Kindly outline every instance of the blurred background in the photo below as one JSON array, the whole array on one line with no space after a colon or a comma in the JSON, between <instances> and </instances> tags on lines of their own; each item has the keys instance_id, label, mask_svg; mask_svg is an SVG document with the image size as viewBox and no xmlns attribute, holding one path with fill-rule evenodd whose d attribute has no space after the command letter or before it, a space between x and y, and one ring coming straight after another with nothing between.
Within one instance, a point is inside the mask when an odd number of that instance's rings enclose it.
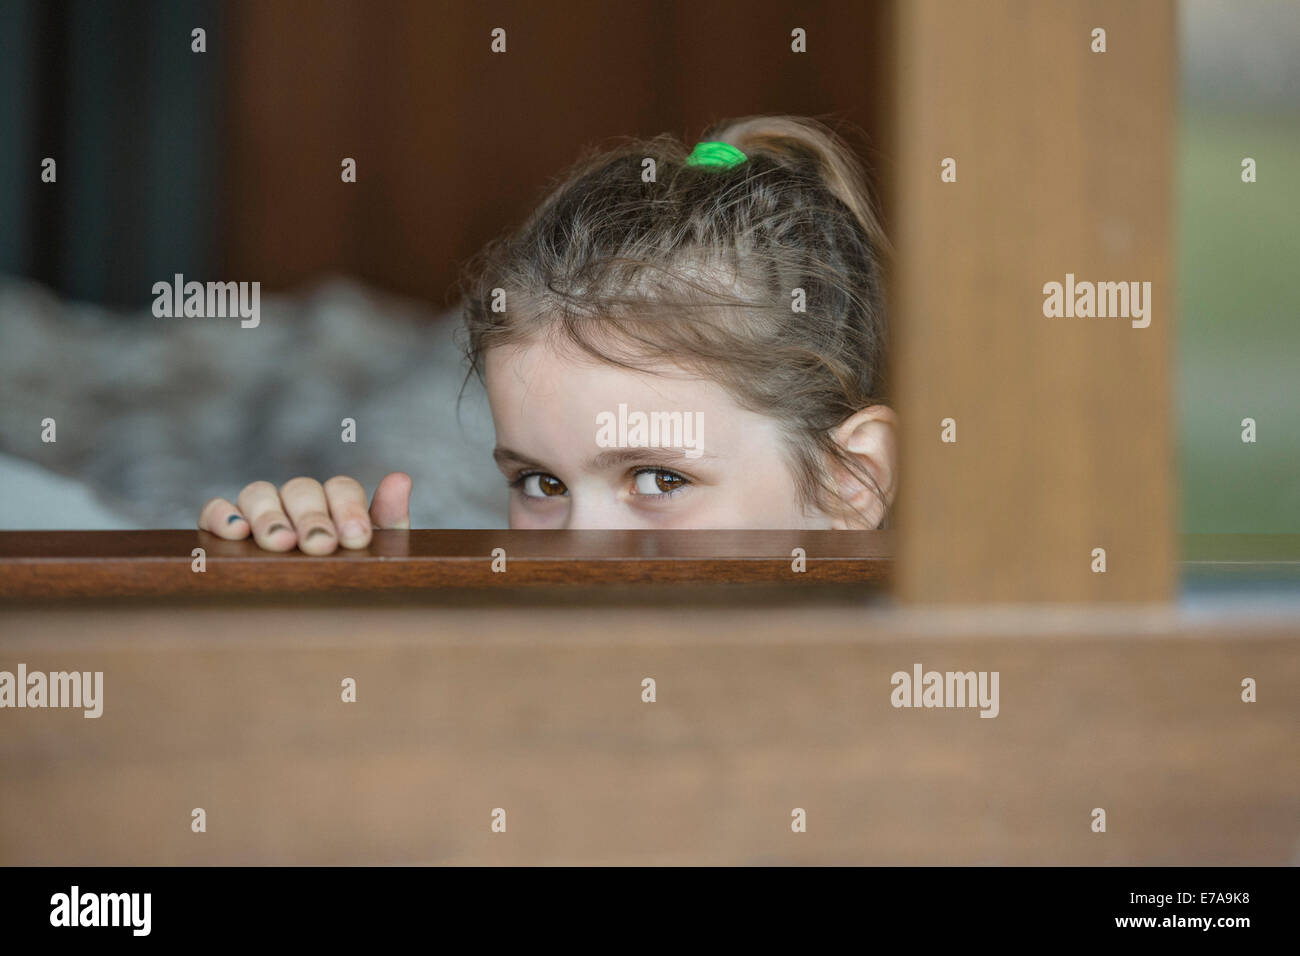
<instances>
[{"instance_id":1,"label":"blurred background","mask_svg":"<svg viewBox=\"0 0 1300 956\"><path fill-rule=\"evenodd\" d=\"M715 119L756 112L811 113L839 126L875 174L889 227L891 73L887 3L712 2L566 3L564 17L536 3L153 0L6 0L0 7L0 433L0 527L190 527L198 502L256 479L350 472L369 484L396 467L416 474L416 526L503 527L505 495L489 459L491 424L474 383L465 391L455 330L456 280L463 263L488 239L520 220L583 149L624 136L672 132L691 142ZM1184 533L1300 533L1300 347L1294 265L1300 258L1300 21L1293 3L1187 0L1179 5L1182 107L1177 196L1178 354L1177 362L1182 524ZM162 321L149 315L152 284L180 272L191 280L261 281L264 319L256 331L219 321ZM817 58L783 56L791 22L803 24L820 44ZM1246 186L1235 173L1245 155L1257 160L1260 184ZM508 55L489 53L490 29L508 24ZM337 441L343 417L358 420L357 444ZM1242 448L1240 421L1255 418L1260 441ZM57 186L40 182L41 160L57 158ZM39 421L58 421L58 443L41 443ZM357 183L340 182L342 158L357 160ZM191 51L193 28L206 30L206 53ZM751 51L781 45L759 63Z\"/></svg>"},{"instance_id":2,"label":"blurred background","mask_svg":"<svg viewBox=\"0 0 1300 956\"><path fill-rule=\"evenodd\" d=\"M1300 288L1297 284L1300 239L1300 6L1263 0L1185 0L1180 6L1182 101L1177 208L1179 224L1176 251L1180 319L1176 366L1181 454L1183 530L1194 534L1300 532ZM1241 162L1246 156L1256 160L1258 182L1251 186L1240 181ZM1258 422L1258 441L1243 446L1241 421L1249 416Z\"/></svg>"}]
</instances>

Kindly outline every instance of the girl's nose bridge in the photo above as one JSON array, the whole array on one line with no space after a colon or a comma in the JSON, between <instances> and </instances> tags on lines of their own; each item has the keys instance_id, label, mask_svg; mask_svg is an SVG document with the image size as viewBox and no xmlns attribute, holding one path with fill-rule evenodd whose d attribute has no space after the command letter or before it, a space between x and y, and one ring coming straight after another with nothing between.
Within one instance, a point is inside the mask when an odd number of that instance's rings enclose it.
<instances>
[{"instance_id":1,"label":"girl's nose bridge","mask_svg":"<svg viewBox=\"0 0 1300 956\"><path fill-rule=\"evenodd\" d=\"M581 488L571 489L571 503L565 529L570 530L593 530L626 528L627 524L623 517L625 507L614 490L601 480L594 480L583 482Z\"/></svg>"}]
</instances>

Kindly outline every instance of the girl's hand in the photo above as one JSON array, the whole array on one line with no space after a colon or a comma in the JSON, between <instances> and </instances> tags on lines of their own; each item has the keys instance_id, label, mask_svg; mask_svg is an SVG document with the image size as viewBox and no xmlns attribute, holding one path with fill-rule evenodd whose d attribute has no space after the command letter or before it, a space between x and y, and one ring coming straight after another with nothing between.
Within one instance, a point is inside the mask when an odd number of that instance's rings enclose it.
<instances>
[{"instance_id":1,"label":"girl's hand","mask_svg":"<svg viewBox=\"0 0 1300 956\"><path fill-rule=\"evenodd\" d=\"M406 529L410 526L409 503L412 481L406 473L393 472L382 478L367 512L365 490L355 479L339 475L323 483L307 477L292 478L277 490L270 482L260 481L247 485L238 496L236 506L221 497L209 500L199 515L199 528L229 540L243 539L251 533L258 546L269 551L288 551L296 545L305 553L318 556L334 552L340 543L346 548L365 548L371 541L372 529Z\"/></svg>"}]
</instances>

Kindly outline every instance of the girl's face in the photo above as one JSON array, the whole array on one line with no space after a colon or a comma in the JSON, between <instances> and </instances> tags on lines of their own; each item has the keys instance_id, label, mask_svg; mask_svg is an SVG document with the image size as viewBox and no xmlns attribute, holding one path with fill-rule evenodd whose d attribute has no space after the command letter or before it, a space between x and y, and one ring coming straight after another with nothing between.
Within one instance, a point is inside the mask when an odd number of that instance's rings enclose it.
<instances>
[{"instance_id":1,"label":"girl's face","mask_svg":"<svg viewBox=\"0 0 1300 956\"><path fill-rule=\"evenodd\" d=\"M794 476L786 461L778 428L772 420L737 406L720 386L671 366L643 373L563 353L544 341L493 348L485 357L486 386L496 430L495 459L510 485L510 527L517 529L622 529L655 528L739 529L830 528L827 517L801 509Z\"/></svg>"}]
</instances>

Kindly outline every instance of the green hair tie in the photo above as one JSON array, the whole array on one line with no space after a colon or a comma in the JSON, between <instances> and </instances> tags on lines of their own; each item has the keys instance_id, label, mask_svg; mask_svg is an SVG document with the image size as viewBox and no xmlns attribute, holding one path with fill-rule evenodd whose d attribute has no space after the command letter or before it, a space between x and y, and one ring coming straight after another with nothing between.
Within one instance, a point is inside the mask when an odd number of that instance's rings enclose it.
<instances>
[{"instance_id":1,"label":"green hair tie","mask_svg":"<svg viewBox=\"0 0 1300 956\"><path fill-rule=\"evenodd\" d=\"M719 168L728 168L736 166L746 161L747 157L743 152L731 144L719 141L704 141L696 144L691 153L686 160L686 165Z\"/></svg>"}]
</instances>

